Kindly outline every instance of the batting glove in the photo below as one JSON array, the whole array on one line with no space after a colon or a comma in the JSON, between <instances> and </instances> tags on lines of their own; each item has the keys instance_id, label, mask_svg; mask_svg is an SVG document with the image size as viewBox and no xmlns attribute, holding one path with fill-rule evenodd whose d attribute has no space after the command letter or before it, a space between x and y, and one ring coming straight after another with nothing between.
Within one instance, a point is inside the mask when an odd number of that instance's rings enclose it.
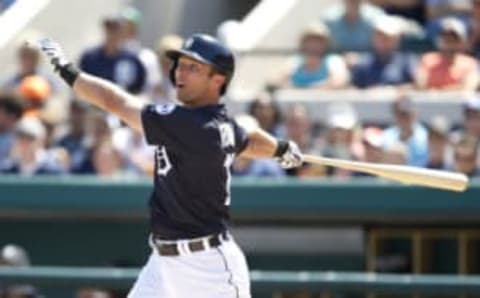
<instances>
[{"instance_id":1,"label":"batting glove","mask_svg":"<svg viewBox=\"0 0 480 298\"><path fill-rule=\"evenodd\" d=\"M54 67L54 70L58 72L61 77L72 87L80 72L73 65L66 57L60 45L56 42L48 38L45 38L38 41L37 45L41 52L45 54L49 58L50 62Z\"/></svg>"},{"instance_id":2,"label":"batting glove","mask_svg":"<svg viewBox=\"0 0 480 298\"><path fill-rule=\"evenodd\" d=\"M291 141L285 142L287 141L279 141L278 147L275 153L276 158L282 168L286 169L298 167L303 164L303 155L300 150L298 146L295 142Z\"/></svg>"}]
</instances>

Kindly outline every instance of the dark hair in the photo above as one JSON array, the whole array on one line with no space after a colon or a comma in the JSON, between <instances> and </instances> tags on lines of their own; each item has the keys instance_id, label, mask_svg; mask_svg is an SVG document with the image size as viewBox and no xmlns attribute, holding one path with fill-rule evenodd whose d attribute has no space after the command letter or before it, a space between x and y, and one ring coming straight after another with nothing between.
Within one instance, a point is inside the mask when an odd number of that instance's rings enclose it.
<instances>
[{"instance_id":1,"label":"dark hair","mask_svg":"<svg viewBox=\"0 0 480 298\"><path fill-rule=\"evenodd\" d=\"M24 110L24 106L22 100L17 96L13 94L5 93L0 93L0 109L4 110L5 112L14 116L19 119L22 115Z\"/></svg>"},{"instance_id":2,"label":"dark hair","mask_svg":"<svg viewBox=\"0 0 480 298\"><path fill-rule=\"evenodd\" d=\"M255 111L262 102L268 102L272 108L274 113L274 124L277 125L281 123L282 119L282 114L281 109L279 105L276 100L272 98L270 94L266 92L264 92L258 95L253 99L248 107L248 114L252 115L253 117Z\"/></svg>"}]
</instances>

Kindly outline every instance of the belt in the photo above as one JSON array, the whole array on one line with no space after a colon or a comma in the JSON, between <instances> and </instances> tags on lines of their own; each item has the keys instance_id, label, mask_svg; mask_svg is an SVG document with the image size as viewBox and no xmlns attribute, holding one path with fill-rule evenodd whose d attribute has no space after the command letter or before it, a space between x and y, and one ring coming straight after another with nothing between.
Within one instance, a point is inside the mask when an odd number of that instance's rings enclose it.
<instances>
[{"instance_id":1,"label":"belt","mask_svg":"<svg viewBox=\"0 0 480 298\"><path fill-rule=\"evenodd\" d=\"M214 248L219 246L223 242L229 240L229 235L225 232L197 239L190 240L180 241L169 243L162 243L162 241L158 239L153 238L153 244L157 250L158 253L163 256L177 256L185 254L207 250L209 248Z\"/></svg>"}]
</instances>

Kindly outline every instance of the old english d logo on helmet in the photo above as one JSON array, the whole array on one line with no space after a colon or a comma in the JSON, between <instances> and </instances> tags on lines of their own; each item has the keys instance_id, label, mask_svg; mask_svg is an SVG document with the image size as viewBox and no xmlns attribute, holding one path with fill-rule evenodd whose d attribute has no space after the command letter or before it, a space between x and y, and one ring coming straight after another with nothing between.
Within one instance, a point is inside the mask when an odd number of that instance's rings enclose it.
<instances>
[{"instance_id":1,"label":"old english d logo on helmet","mask_svg":"<svg viewBox=\"0 0 480 298\"><path fill-rule=\"evenodd\" d=\"M170 79L175 86L175 78L174 74L179 56L186 56L203 63L210 65L226 77L226 84L222 87L221 94L223 95L233 75L235 66L233 52L223 45L216 39L210 35L202 34L195 34L187 39L180 50L171 50L166 52L167 56L175 62L170 72Z\"/></svg>"}]
</instances>

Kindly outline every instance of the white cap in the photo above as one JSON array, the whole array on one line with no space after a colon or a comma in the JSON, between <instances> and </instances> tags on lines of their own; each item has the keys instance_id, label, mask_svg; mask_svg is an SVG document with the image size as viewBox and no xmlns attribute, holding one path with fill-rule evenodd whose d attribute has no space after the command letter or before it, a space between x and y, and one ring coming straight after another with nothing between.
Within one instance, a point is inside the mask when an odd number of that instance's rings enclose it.
<instances>
[{"instance_id":1,"label":"white cap","mask_svg":"<svg viewBox=\"0 0 480 298\"><path fill-rule=\"evenodd\" d=\"M466 99L468 100L464 103L464 107L467 109L471 110L480 111L480 97L476 95Z\"/></svg>"},{"instance_id":2,"label":"white cap","mask_svg":"<svg viewBox=\"0 0 480 298\"><path fill-rule=\"evenodd\" d=\"M24 118L20 120L21 121L17 124L16 131L17 133L29 136L35 139L44 139L46 136L46 130L43 124L38 119L34 118Z\"/></svg>"},{"instance_id":3,"label":"white cap","mask_svg":"<svg viewBox=\"0 0 480 298\"><path fill-rule=\"evenodd\" d=\"M327 125L331 128L340 128L348 130L353 129L357 123L357 118L356 113L354 107L347 103L343 103L336 103L330 104L327 108Z\"/></svg>"},{"instance_id":4,"label":"white cap","mask_svg":"<svg viewBox=\"0 0 480 298\"><path fill-rule=\"evenodd\" d=\"M440 26L441 32L451 32L455 34L459 37L464 40L467 39L467 31L466 27L463 22L458 19L454 17L447 17L442 20L441 19Z\"/></svg>"},{"instance_id":5,"label":"white cap","mask_svg":"<svg viewBox=\"0 0 480 298\"><path fill-rule=\"evenodd\" d=\"M393 36L398 36L402 34L404 30L403 31L403 27L402 20L397 17L386 15L381 15L377 17L376 17L373 22L373 27L375 30L380 32L386 35Z\"/></svg>"}]
</instances>

